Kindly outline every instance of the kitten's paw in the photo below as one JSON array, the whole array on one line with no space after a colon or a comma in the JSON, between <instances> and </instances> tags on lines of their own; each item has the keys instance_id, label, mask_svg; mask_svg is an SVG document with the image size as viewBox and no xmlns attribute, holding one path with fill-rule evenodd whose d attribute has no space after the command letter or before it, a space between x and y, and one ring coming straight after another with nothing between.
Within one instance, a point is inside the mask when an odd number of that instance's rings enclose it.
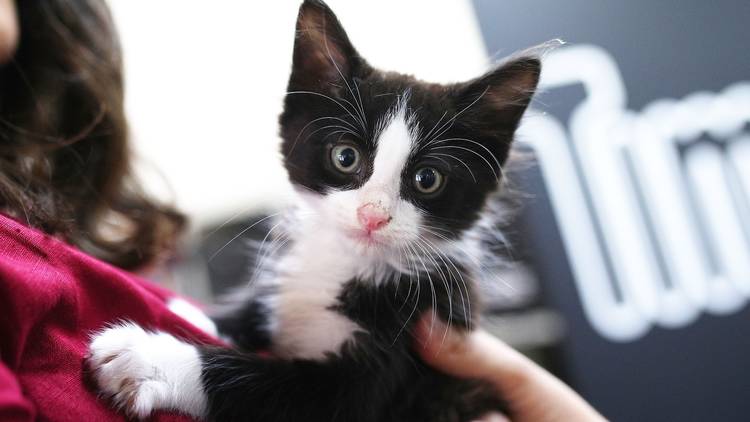
<instances>
[{"instance_id":1,"label":"kitten's paw","mask_svg":"<svg viewBox=\"0 0 750 422\"><path fill-rule=\"evenodd\" d=\"M112 399L115 405L131 417L146 418L155 408L158 396L164 395L169 387L153 355L149 344L151 335L135 324L124 324L107 329L93 337L90 347L90 356L87 361L88 368L101 392Z\"/></svg>"},{"instance_id":2,"label":"kitten's paw","mask_svg":"<svg viewBox=\"0 0 750 422\"><path fill-rule=\"evenodd\" d=\"M155 409L172 409L196 416L203 416L206 400L200 380L201 368L200 356L194 346L184 343L170 335L165 333L151 333L132 323L124 323L107 329L94 335L90 347L90 355L87 360L86 364L99 390L113 401L116 406L131 417L142 419L148 417Z\"/></svg>"}]
</instances>

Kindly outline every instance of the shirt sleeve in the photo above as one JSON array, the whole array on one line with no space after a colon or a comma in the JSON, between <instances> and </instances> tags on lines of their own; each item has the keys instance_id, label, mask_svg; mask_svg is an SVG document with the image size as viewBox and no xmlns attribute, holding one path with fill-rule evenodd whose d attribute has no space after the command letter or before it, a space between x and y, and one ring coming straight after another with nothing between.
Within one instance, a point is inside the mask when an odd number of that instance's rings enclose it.
<instances>
[{"instance_id":1,"label":"shirt sleeve","mask_svg":"<svg viewBox=\"0 0 750 422\"><path fill-rule=\"evenodd\" d=\"M35 421L35 410L31 403L24 397L23 393L16 377L4 364L0 363L0 421L15 422Z\"/></svg>"}]
</instances>

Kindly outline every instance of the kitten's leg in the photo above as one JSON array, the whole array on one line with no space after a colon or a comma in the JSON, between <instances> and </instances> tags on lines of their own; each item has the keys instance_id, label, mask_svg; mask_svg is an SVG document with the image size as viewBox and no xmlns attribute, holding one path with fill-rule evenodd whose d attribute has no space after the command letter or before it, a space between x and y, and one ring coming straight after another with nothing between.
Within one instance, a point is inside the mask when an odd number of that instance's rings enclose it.
<instances>
[{"instance_id":1,"label":"kitten's leg","mask_svg":"<svg viewBox=\"0 0 750 422\"><path fill-rule=\"evenodd\" d=\"M271 338L271 317L273 313L269 306L271 295L259 295L239 301L228 310L213 316L214 321L222 338L228 339L232 345L242 350L253 351L266 350L270 348Z\"/></svg>"},{"instance_id":2,"label":"kitten's leg","mask_svg":"<svg viewBox=\"0 0 750 422\"><path fill-rule=\"evenodd\" d=\"M205 416L207 407L207 398L201 382L202 366L201 357L197 347L181 341L169 334L148 332L133 323L123 323L109 328L93 336L86 364L101 392L110 397L117 407L132 417L145 418L155 409L174 409L199 418Z\"/></svg>"},{"instance_id":3,"label":"kitten's leg","mask_svg":"<svg viewBox=\"0 0 750 422\"><path fill-rule=\"evenodd\" d=\"M336 361L281 360L264 358L227 349L189 345L165 333L150 333L133 324L124 324L110 328L95 336L91 345L91 357L87 363L101 391L112 398L117 406L132 416L144 418L157 409L171 409L188 414L220 421L231 420L278 421L361 421L373 411L362 407L363 398L377 396L362 393L373 387L363 366L338 367Z\"/></svg>"},{"instance_id":4,"label":"kitten's leg","mask_svg":"<svg viewBox=\"0 0 750 422\"><path fill-rule=\"evenodd\" d=\"M207 394L210 419L218 421L241 420L251 420L261 422L317 422L353 421L366 422L379 420L376 415L384 396L373 392L379 387L371 377L373 366L368 366L366 359L356 365L343 363L336 356L324 361L308 360L284 360L264 358L227 349L204 347L201 351L204 361L203 375L204 387Z\"/></svg>"}]
</instances>

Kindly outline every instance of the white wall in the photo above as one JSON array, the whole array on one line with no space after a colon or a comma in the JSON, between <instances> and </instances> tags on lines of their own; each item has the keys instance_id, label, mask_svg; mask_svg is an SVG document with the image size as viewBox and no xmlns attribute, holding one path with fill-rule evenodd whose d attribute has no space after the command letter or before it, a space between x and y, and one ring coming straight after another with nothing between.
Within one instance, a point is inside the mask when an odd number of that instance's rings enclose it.
<instances>
[{"instance_id":1,"label":"white wall","mask_svg":"<svg viewBox=\"0 0 750 422\"><path fill-rule=\"evenodd\" d=\"M278 153L277 122L290 65L295 20L299 1L291 0L260 1L200 0L109 0L120 33L126 62L127 105L135 149L140 161L138 169L149 190L172 200L192 217L197 227L223 221L238 212L279 207L287 200L289 189ZM426 80L447 82L471 78L486 70L487 57L470 0L437 1L421 0L330 0L329 4L337 14L358 50L373 64L382 68L414 74Z\"/></svg>"}]
</instances>

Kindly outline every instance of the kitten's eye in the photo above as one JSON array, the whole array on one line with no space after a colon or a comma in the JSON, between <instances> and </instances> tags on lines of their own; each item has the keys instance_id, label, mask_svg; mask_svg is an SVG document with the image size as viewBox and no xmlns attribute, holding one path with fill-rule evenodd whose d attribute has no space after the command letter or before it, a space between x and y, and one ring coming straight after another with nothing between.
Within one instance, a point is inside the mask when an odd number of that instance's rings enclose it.
<instances>
[{"instance_id":1,"label":"kitten's eye","mask_svg":"<svg viewBox=\"0 0 750 422\"><path fill-rule=\"evenodd\" d=\"M348 145L336 145L331 151L331 159L336 169L344 173L354 173L359 167L360 155L357 149Z\"/></svg>"},{"instance_id":2,"label":"kitten's eye","mask_svg":"<svg viewBox=\"0 0 750 422\"><path fill-rule=\"evenodd\" d=\"M415 172L414 179L415 187L421 192L427 194L434 193L439 189L443 182L443 175L435 169L430 167L423 167Z\"/></svg>"}]
</instances>

